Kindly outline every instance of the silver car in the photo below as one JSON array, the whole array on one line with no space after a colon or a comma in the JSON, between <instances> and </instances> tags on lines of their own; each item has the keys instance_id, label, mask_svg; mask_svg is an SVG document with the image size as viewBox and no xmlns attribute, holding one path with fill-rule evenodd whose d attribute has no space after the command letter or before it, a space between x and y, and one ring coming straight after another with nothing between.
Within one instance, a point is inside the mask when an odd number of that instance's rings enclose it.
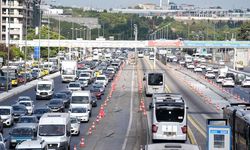
<instances>
[{"instance_id":1,"label":"silver car","mask_svg":"<svg viewBox=\"0 0 250 150\"><path fill-rule=\"evenodd\" d=\"M79 135L80 133L80 121L75 117L71 116L70 121L71 119L71 135Z\"/></svg>"}]
</instances>

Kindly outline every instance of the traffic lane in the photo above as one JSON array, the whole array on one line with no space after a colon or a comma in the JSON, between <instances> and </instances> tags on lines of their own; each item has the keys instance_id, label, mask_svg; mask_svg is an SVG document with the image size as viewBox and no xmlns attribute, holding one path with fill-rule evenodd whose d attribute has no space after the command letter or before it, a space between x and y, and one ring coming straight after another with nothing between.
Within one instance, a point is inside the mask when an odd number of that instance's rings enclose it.
<instances>
[{"instance_id":1,"label":"traffic lane","mask_svg":"<svg viewBox=\"0 0 250 150\"><path fill-rule=\"evenodd\" d=\"M208 118L220 118L220 115L211 108L198 96L191 91L187 86L180 82L180 80L181 79L175 78L179 76L177 71L173 69L167 69L166 71L165 69L166 76L169 80L170 86L171 92L174 92L181 93L186 101L189 108L187 113L192 117L188 117L188 124L192 123L191 124L191 128L195 135L196 140L199 145L204 149L206 148L206 123ZM162 65L158 65L160 66L160 68L164 69ZM160 63L158 61L157 64L159 64Z\"/></svg>"},{"instance_id":2,"label":"traffic lane","mask_svg":"<svg viewBox=\"0 0 250 150\"><path fill-rule=\"evenodd\" d=\"M111 99L107 104L107 107L103 107L105 108L105 118L101 119L100 123L96 125L96 128L90 136L86 136L86 149L94 149L98 150L107 149L122 149L122 147L125 137L129 121L130 107L131 84L131 75L132 69L123 70L123 71L120 77L120 78L116 84L116 87Z\"/></svg>"}]
</instances>

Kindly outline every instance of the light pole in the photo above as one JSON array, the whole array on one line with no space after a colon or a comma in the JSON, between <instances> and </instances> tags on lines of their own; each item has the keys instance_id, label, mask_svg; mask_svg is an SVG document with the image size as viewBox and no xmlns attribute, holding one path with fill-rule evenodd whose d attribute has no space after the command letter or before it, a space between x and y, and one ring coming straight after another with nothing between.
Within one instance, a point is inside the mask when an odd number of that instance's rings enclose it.
<instances>
[{"instance_id":1,"label":"light pole","mask_svg":"<svg viewBox=\"0 0 250 150\"><path fill-rule=\"evenodd\" d=\"M134 24L134 31L135 41L137 41L138 33L138 29L137 24ZM135 60L137 64L137 47L135 47Z\"/></svg>"},{"instance_id":2,"label":"light pole","mask_svg":"<svg viewBox=\"0 0 250 150\"><path fill-rule=\"evenodd\" d=\"M25 67L24 65L25 71L24 70L25 74L24 72L25 76L24 83L25 85L27 81L27 75L26 77L27 69L27 65L26 67L27 59L27 31L28 19L29 15L28 17L29 13L28 14L29 6L29 0L25 0L26 9L26 13L25 28L25 55L24 53L25 57L25 64L24 62Z\"/></svg>"},{"instance_id":3,"label":"light pole","mask_svg":"<svg viewBox=\"0 0 250 150\"><path fill-rule=\"evenodd\" d=\"M6 92L8 92L9 88L8 84L9 86L9 66L10 52L10 13L11 5L9 0L8 2L8 9L9 7L8 12L8 38L7 45L8 45L7 49L8 47L7 52L8 50L7 54L8 52L7 57L7 72L6 79L7 77L6 84ZM6 37L7 39L7 36Z\"/></svg>"},{"instance_id":4,"label":"light pole","mask_svg":"<svg viewBox=\"0 0 250 150\"><path fill-rule=\"evenodd\" d=\"M72 28L71 26L72 34L72 41L74 38L74 23L72 21Z\"/></svg>"}]
</instances>

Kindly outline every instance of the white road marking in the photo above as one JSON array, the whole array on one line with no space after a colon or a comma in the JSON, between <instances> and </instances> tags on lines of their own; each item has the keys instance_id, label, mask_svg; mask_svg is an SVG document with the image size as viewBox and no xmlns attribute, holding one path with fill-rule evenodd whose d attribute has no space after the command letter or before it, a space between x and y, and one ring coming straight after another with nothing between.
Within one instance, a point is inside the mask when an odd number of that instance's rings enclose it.
<instances>
[{"instance_id":1,"label":"white road marking","mask_svg":"<svg viewBox=\"0 0 250 150\"><path fill-rule=\"evenodd\" d=\"M131 88L132 86L131 92L130 107L130 113L129 124L127 129L126 136L124 142L122 146L122 150L125 150L127 143L129 135L129 133L131 129L132 122L133 116L133 103L134 89L134 65L133 68L132 75Z\"/></svg>"}]
</instances>

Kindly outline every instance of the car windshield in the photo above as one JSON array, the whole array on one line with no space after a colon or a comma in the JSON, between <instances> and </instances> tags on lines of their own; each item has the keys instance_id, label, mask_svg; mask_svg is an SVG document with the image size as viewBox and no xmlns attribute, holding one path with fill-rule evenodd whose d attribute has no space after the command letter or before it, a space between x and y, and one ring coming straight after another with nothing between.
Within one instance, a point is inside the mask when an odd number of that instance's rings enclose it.
<instances>
[{"instance_id":1,"label":"car windshield","mask_svg":"<svg viewBox=\"0 0 250 150\"><path fill-rule=\"evenodd\" d=\"M163 75L160 73L152 73L148 74L148 85L163 85Z\"/></svg>"},{"instance_id":2,"label":"car windshield","mask_svg":"<svg viewBox=\"0 0 250 150\"><path fill-rule=\"evenodd\" d=\"M73 124L78 123L77 118L71 118L71 123Z\"/></svg>"},{"instance_id":3,"label":"car windshield","mask_svg":"<svg viewBox=\"0 0 250 150\"><path fill-rule=\"evenodd\" d=\"M20 136L25 136L23 135L28 136L32 136L33 134L33 129L31 128L14 128L12 131L11 135Z\"/></svg>"},{"instance_id":4,"label":"car windshield","mask_svg":"<svg viewBox=\"0 0 250 150\"><path fill-rule=\"evenodd\" d=\"M80 82L87 81L87 79L79 79Z\"/></svg>"},{"instance_id":5,"label":"car windshield","mask_svg":"<svg viewBox=\"0 0 250 150\"><path fill-rule=\"evenodd\" d=\"M63 136L65 133L65 125L39 125L39 135L42 136Z\"/></svg>"},{"instance_id":6,"label":"car windshield","mask_svg":"<svg viewBox=\"0 0 250 150\"><path fill-rule=\"evenodd\" d=\"M105 77L97 77L96 80L105 80Z\"/></svg>"},{"instance_id":7,"label":"car windshield","mask_svg":"<svg viewBox=\"0 0 250 150\"><path fill-rule=\"evenodd\" d=\"M73 113L86 113L87 112L86 108L72 108L71 111Z\"/></svg>"},{"instance_id":8,"label":"car windshield","mask_svg":"<svg viewBox=\"0 0 250 150\"><path fill-rule=\"evenodd\" d=\"M74 104L88 104L89 102L89 97L87 96L72 96L72 98L71 103Z\"/></svg>"},{"instance_id":9,"label":"car windshield","mask_svg":"<svg viewBox=\"0 0 250 150\"><path fill-rule=\"evenodd\" d=\"M19 123L36 123L36 122L35 118L31 117L21 117L18 122Z\"/></svg>"},{"instance_id":10,"label":"car windshield","mask_svg":"<svg viewBox=\"0 0 250 150\"><path fill-rule=\"evenodd\" d=\"M0 115L9 115L10 113L10 109L0 109Z\"/></svg>"},{"instance_id":11,"label":"car windshield","mask_svg":"<svg viewBox=\"0 0 250 150\"><path fill-rule=\"evenodd\" d=\"M37 89L40 90L50 90L51 88L51 84L38 84Z\"/></svg>"},{"instance_id":12,"label":"car windshield","mask_svg":"<svg viewBox=\"0 0 250 150\"><path fill-rule=\"evenodd\" d=\"M69 87L80 87L80 84L76 83L71 83L70 82Z\"/></svg>"},{"instance_id":13,"label":"car windshield","mask_svg":"<svg viewBox=\"0 0 250 150\"><path fill-rule=\"evenodd\" d=\"M52 100L48 103L52 105L57 105L62 103L62 101L60 100Z\"/></svg>"},{"instance_id":14,"label":"car windshield","mask_svg":"<svg viewBox=\"0 0 250 150\"><path fill-rule=\"evenodd\" d=\"M184 118L184 108L182 107L173 107L169 106L171 107L156 107L155 112L157 121L160 122L182 122Z\"/></svg>"},{"instance_id":15,"label":"car windshield","mask_svg":"<svg viewBox=\"0 0 250 150\"><path fill-rule=\"evenodd\" d=\"M16 111L24 111L26 110L22 107L18 106L13 106L13 110Z\"/></svg>"},{"instance_id":16,"label":"car windshield","mask_svg":"<svg viewBox=\"0 0 250 150\"><path fill-rule=\"evenodd\" d=\"M19 96L18 101L30 101L31 99L27 97L20 97Z\"/></svg>"},{"instance_id":17,"label":"car windshield","mask_svg":"<svg viewBox=\"0 0 250 150\"><path fill-rule=\"evenodd\" d=\"M19 104L26 106L31 106L31 103L29 102L19 102Z\"/></svg>"},{"instance_id":18,"label":"car windshield","mask_svg":"<svg viewBox=\"0 0 250 150\"><path fill-rule=\"evenodd\" d=\"M80 77L89 77L89 74L80 74Z\"/></svg>"},{"instance_id":19,"label":"car windshield","mask_svg":"<svg viewBox=\"0 0 250 150\"><path fill-rule=\"evenodd\" d=\"M72 70L62 70L62 74L65 75L74 75L75 73L74 72L76 71Z\"/></svg>"},{"instance_id":20,"label":"car windshield","mask_svg":"<svg viewBox=\"0 0 250 150\"><path fill-rule=\"evenodd\" d=\"M34 114L43 114L48 112L48 109L36 109L34 112Z\"/></svg>"},{"instance_id":21,"label":"car windshield","mask_svg":"<svg viewBox=\"0 0 250 150\"><path fill-rule=\"evenodd\" d=\"M57 93L53 96L56 98L63 98L63 99L67 97L66 94L62 93Z\"/></svg>"}]
</instances>

